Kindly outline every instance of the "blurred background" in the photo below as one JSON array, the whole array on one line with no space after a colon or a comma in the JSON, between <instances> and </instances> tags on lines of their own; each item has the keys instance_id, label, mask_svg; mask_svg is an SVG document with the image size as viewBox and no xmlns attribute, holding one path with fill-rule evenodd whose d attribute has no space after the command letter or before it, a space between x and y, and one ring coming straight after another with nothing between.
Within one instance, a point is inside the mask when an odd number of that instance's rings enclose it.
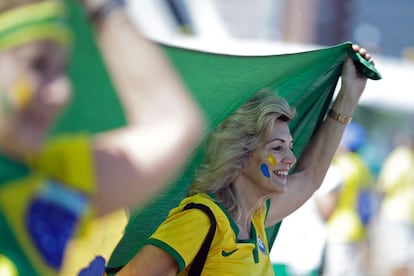
<instances>
[{"instance_id":1,"label":"blurred background","mask_svg":"<svg viewBox=\"0 0 414 276\"><path fill-rule=\"evenodd\" d=\"M392 138L395 133L403 130L411 134L414 130L413 114L414 110L414 35L412 28L414 24L414 2L401 0L392 1L380 0L376 1L356 0L347 1L333 0L207 0L190 1L184 0L135 0L129 2L129 9L139 28L149 37L158 41L216 52L222 52L248 54L279 54L309 50L325 46L330 46L347 41L358 43L370 51L384 79L378 82L369 82L353 120L367 128L370 142L363 151L376 174L382 161L393 147Z\"/></svg>"},{"instance_id":2,"label":"blurred background","mask_svg":"<svg viewBox=\"0 0 414 276\"><path fill-rule=\"evenodd\" d=\"M363 130L356 133L359 147L354 153L358 154L370 171L369 199L360 200L361 193L357 185L368 187L366 183L358 184L354 177L351 191L343 184L349 180L342 179L342 188L335 188L337 201L341 201L341 189L353 194L354 200L347 200L350 206L346 207L357 216L366 218L361 225L364 235L361 248L362 269L357 272L324 272L326 253L325 244L321 263L317 264L315 269L306 271L301 265L307 254L299 254L317 234L310 229L306 232L292 231L287 235L280 235L274 247L282 246L285 239L304 241L300 245L292 243L285 248L285 256L292 255L293 261L279 256L272 256L277 275L395 275L414 275L414 270L409 270L405 264L393 269L390 259L397 255L394 251L407 252L399 256L399 262L414 263L414 197L401 197L401 194L414 194L414 177L408 177L407 172L414 172L414 146L409 159L393 159L398 168L406 168L401 174L404 181L398 180L392 190L400 196L388 195L384 186L390 186L395 184L379 184L390 172L383 169L386 160L394 150L402 146L409 148L414 136L414 31L414 2L403 0L388 1L348 0L211 0L135 0L129 2L129 11L137 26L148 37L159 42L214 52L248 55L284 54L305 51L351 41L365 47L373 56L377 68L384 78L380 81L369 81L352 121ZM381 232L377 229L387 229L381 214L384 202L396 200L400 202L394 208L394 212L408 212L403 222L407 236L401 232ZM382 242L393 235L407 238L394 243L406 244L406 248L391 247ZM288 219L281 227L295 229L304 227L300 220ZM352 267L352 260L342 260L344 266ZM324 218L321 222L329 226L329 218ZM345 228L350 226L343 222Z\"/></svg>"}]
</instances>

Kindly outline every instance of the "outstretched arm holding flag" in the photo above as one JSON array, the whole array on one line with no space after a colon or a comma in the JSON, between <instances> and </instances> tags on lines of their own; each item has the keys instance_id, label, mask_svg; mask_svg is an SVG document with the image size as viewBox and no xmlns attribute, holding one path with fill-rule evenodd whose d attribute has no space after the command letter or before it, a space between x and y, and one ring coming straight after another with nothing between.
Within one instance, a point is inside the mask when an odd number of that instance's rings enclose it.
<instances>
[{"instance_id":1,"label":"outstretched arm holding flag","mask_svg":"<svg viewBox=\"0 0 414 276\"><path fill-rule=\"evenodd\" d=\"M357 70L353 60L351 58L347 58L343 66L341 76L341 87L338 95L329 110L326 118L312 138L299 160L294 173L288 177L288 186L287 190L283 195L272 198L272 202L268 220L266 221L267 225L272 225L281 220L302 205L319 187L322 182L338 146L346 126L349 122L366 85L367 78L361 75ZM354 52L358 52L367 60L371 59L370 54L363 48L361 48L357 45L353 45Z\"/></svg>"}]
</instances>

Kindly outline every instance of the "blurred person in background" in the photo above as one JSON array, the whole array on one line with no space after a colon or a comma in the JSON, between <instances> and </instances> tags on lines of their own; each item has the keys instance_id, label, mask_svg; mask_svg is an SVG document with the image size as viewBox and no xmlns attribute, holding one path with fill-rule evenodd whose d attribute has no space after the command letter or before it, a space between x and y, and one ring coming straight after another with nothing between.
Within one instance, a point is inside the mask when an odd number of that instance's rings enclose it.
<instances>
[{"instance_id":1,"label":"blurred person in background","mask_svg":"<svg viewBox=\"0 0 414 276\"><path fill-rule=\"evenodd\" d=\"M373 176L368 166L358 153L358 151L363 145L366 135L366 131L360 124L354 123L350 123L346 129L333 161L340 174L342 181L342 186L338 189L336 202L336 207L328 221L328 235L325 259L324 260L324 274L329 276L346 275L366 275L367 271L367 248L368 225L372 216L371 197L371 191L373 187Z\"/></svg>"},{"instance_id":2,"label":"blurred person in background","mask_svg":"<svg viewBox=\"0 0 414 276\"><path fill-rule=\"evenodd\" d=\"M202 135L204 124L203 115L160 49L154 44L141 37L123 10L124 0L87 0L81 1L94 26L96 39L125 113L126 125L113 130L91 135L87 133L65 134L49 137L49 132L70 98L71 89L66 70L71 34L65 20L65 7L62 1L2 0L0 4L0 143L1 153L8 164L24 169L21 176L8 177L5 171L0 172L0 226L1 232L0 265L13 263L19 275L54 275L60 270L67 243L88 218L105 214L121 207L135 207L162 189L178 171L192 152ZM97 103L96 99L91 99L91 106Z\"/></svg>"},{"instance_id":3,"label":"blurred person in background","mask_svg":"<svg viewBox=\"0 0 414 276\"><path fill-rule=\"evenodd\" d=\"M414 275L414 135L401 132L395 135L394 139L395 148L386 158L381 169L378 179L378 188L382 193L382 199L376 223L375 238L375 271L376 275L396 276L409 276Z\"/></svg>"}]
</instances>

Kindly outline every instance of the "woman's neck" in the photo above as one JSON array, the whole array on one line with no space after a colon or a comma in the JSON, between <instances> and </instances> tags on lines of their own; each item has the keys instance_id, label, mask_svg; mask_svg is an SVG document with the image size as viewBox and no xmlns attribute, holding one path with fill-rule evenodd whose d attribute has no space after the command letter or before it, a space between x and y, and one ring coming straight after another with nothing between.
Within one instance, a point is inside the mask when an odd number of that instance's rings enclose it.
<instances>
[{"instance_id":1,"label":"woman's neck","mask_svg":"<svg viewBox=\"0 0 414 276\"><path fill-rule=\"evenodd\" d=\"M253 188L255 187L254 183L251 183L243 177L239 177L234 184L234 188L236 196L239 202L239 209L240 213L237 217L232 214L233 218L238 226L240 231L239 236L243 237L243 239L250 238L251 224L252 218L255 212L261 208L265 202L266 197L258 193L257 189Z\"/></svg>"}]
</instances>

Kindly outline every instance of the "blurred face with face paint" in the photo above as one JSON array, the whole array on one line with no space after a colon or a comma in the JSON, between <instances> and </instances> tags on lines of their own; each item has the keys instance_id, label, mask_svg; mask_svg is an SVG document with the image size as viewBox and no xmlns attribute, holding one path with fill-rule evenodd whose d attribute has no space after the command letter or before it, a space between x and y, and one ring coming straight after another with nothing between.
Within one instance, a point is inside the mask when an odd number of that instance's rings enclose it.
<instances>
[{"instance_id":1,"label":"blurred face with face paint","mask_svg":"<svg viewBox=\"0 0 414 276\"><path fill-rule=\"evenodd\" d=\"M0 48L0 145L3 150L19 158L20 152L36 151L41 148L51 127L60 113L62 107L67 104L71 90L68 79L65 72L67 51L66 43L67 37L63 38L58 34L47 34L28 40L23 40L26 35L25 25L22 18L22 22L17 22L14 28L16 35L12 38L2 37ZM33 17L32 27L41 30L42 26L36 22L37 18ZM2 28L7 30L6 24L2 24ZM9 18L3 17L3 23Z\"/></svg>"},{"instance_id":2,"label":"blurred face with face paint","mask_svg":"<svg viewBox=\"0 0 414 276\"><path fill-rule=\"evenodd\" d=\"M296 159L292 151L293 141L288 127L288 123L280 120L276 120L273 127L270 139L268 142L256 149L248 160L244 170L241 175L249 182L251 182L252 187L258 191L256 192L262 196L283 193L287 188L287 177L289 170L295 163Z\"/></svg>"},{"instance_id":3,"label":"blurred face with face paint","mask_svg":"<svg viewBox=\"0 0 414 276\"><path fill-rule=\"evenodd\" d=\"M1 134L0 138L1 144L12 141L20 146L32 150L39 149L43 143L50 128L55 121L62 107L67 103L70 93L70 86L64 70L66 65L65 50L55 43L46 41L27 44L5 52L0 53L0 77L1 117L0 122Z\"/></svg>"}]
</instances>

